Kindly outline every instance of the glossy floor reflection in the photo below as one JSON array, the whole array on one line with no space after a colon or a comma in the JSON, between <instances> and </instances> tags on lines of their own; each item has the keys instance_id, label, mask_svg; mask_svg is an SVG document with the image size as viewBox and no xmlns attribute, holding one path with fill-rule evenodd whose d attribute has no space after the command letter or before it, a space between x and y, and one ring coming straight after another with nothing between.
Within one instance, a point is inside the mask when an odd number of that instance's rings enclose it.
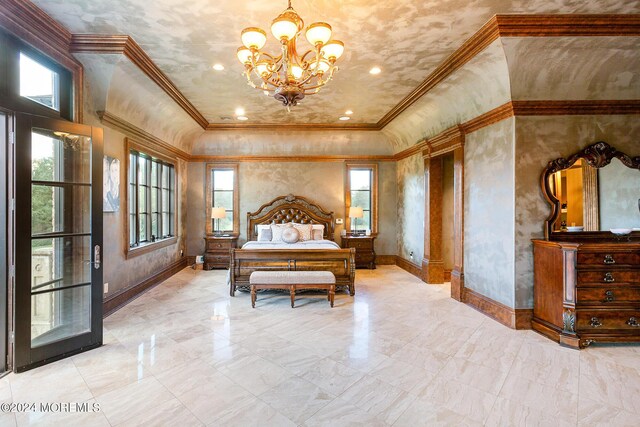
<instances>
[{"instance_id":1,"label":"glossy floor reflection","mask_svg":"<svg viewBox=\"0 0 640 427\"><path fill-rule=\"evenodd\" d=\"M0 425L85 426L182 426L203 425L226 426L361 426L481 425L500 426L533 425L636 426L640 415L640 346L593 347L580 352L563 348L531 331L514 331L449 298L448 286L427 285L397 267L383 266L374 271L358 270L355 298L339 292L332 310L323 296L299 295L292 310L287 295L260 295L254 310L247 292L230 299L223 271L202 272L186 269L106 319L104 347L19 375L12 374L0 380L0 402L87 402L100 404L100 413L42 413L0 414Z\"/></svg>"}]
</instances>

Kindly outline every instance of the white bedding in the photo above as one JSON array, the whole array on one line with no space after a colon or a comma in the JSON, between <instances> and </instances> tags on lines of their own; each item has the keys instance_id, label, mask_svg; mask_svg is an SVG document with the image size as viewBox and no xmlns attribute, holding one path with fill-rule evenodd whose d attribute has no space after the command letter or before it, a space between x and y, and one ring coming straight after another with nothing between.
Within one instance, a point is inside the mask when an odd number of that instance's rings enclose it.
<instances>
[{"instance_id":1,"label":"white bedding","mask_svg":"<svg viewBox=\"0 0 640 427\"><path fill-rule=\"evenodd\" d=\"M259 249L340 249L340 246L334 242L329 240L310 240L308 241L299 241L299 242L290 244L282 242L261 241L249 241L242 246L242 249L254 250Z\"/></svg>"}]
</instances>

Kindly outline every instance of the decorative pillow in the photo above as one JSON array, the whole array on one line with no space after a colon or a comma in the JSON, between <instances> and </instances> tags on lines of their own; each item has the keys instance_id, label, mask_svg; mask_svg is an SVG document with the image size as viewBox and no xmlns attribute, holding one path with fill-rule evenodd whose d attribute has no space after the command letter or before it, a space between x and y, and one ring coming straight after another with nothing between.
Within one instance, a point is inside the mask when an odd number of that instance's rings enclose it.
<instances>
[{"instance_id":1,"label":"decorative pillow","mask_svg":"<svg viewBox=\"0 0 640 427\"><path fill-rule=\"evenodd\" d=\"M274 242L282 242L282 232L287 228L291 228L293 224L289 223L286 223L288 224L271 224L270 227L272 233L272 237L271 241Z\"/></svg>"},{"instance_id":2,"label":"decorative pillow","mask_svg":"<svg viewBox=\"0 0 640 427\"><path fill-rule=\"evenodd\" d=\"M299 238L299 234L298 230L294 227L288 227L283 229L282 234L282 241L289 244L295 243L297 242Z\"/></svg>"},{"instance_id":3,"label":"decorative pillow","mask_svg":"<svg viewBox=\"0 0 640 427\"><path fill-rule=\"evenodd\" d=\"M294 222L293 226L299 233L299 240L302 241L307 241L312 240L312 225L310 224L295 224Z\"/></svg>"},{"instance_id":4,"label":"decorative pillow","mask_svg":"<svg viewBox=\"0 0 640 427\"><path fill-rule=\"evenodd\" d=\"M324 229L324 225L318 224L313 224L312 227L312 240L323 240Z\"/></svg>"},{"instance_id":5,"label":"decorative pillow","mask_svg":"<svg viewBox=\"0 0 640 427\"><path fill-rule=\"evenodd\" d=\"M272 239L272 233L270 225L258 225L257 228L258 232L257 241L271 241Z\"/></svg>"}]
</instances>

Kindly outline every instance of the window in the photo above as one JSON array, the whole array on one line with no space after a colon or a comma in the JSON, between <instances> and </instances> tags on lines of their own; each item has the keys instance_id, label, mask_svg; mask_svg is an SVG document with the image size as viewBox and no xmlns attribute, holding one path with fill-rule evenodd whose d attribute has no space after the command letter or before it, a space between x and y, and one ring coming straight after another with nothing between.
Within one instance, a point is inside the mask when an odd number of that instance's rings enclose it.
<instances>
[{"instance_id":1,"label":"window","mask_svg":"<svg viewBox=\"0 0 640 427\"><path fill-rule=\"evenodd\" d=\"M375 235L378 231L378 215L377 211L378 205L378 187L377 164L346 164L346 171L345 199L346 205L346 229L350 232L357 230L361 231L366 230L370 230ZM363 214L362 218L353 219L349 218L349 211L351 207L358 207L362 208Z\"/></svg>"},{"instance_id":2,"label":"window","mask_svg":"<svg viewBox=\"0 0 640 427\"><path fill-rule=\"evenodd\" d=\"M208 218L206 230L207 234L211 234L218 231L227 234L239 235L239 207L238 184L238 164L225 163L223 164L211 164L207 165L207 176L206 217ZM212 218L212 208L224 208L226 214L224 218L219 218L219 227L217 219Z\"/></svg>"},{"instance_id":3,"label":"window","mask_svg":"<svg viewBox=\"0 0 640 427\"><path fill-rule=\"evenodd\" d=\"M70 120L74 119L73 103L74 91L74 82L78 88L82 85L80 65L71 71L37 50L11 35L5 33L0 30L0 105L6 109L54 118L60 118ZM70 58L60 57L63 63L67 64Z\"/></svg>"},{"instance_id":4,"label":"window","mask_svg":"<svg viewBox=\"0 0 640 427\"><path fill-rule=\"evenodd\" d=\"M175 242L176 212L176 184L175 165L170 161L159 156L145 153L144 148L129 144L127 205L129 218L128 227L129 254L139 248L146 247L161 242L171 243Z\"/></svg>"},{"instance_id":5,"label":"window","mask_svg":"<svg viewBox=\"0 0 640 427\"><path fill-rule=\"evenodd\" d=\"M60 111L59 96L59 91L60 87L58 74L41 64L24 53L20 51L20 96L25 97L40 104L57 111Z\"/></svg>"}]
</instances>

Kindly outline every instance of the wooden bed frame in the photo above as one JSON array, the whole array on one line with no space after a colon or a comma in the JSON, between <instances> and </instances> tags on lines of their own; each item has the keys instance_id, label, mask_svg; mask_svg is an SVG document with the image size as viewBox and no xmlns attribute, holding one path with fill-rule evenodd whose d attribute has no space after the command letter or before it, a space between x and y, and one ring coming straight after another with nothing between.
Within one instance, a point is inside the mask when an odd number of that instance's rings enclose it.
<instances>
[{"instance_id":1,"label":"wooden bed frame","mask_svg":"<svg viewBox=\"0 0 640 427\"><path fill-rule=\"evenodd\" d=\"M330 271L336 276L336 287L347 288L351 296L355 295L354 283L355 279L355 249L262 249L254 250L232 249L230 263L230 295L234 297L236 289L249 291L249 279L251 272L262 270L281 270L296 271L311 270ZM248 241L257 240L257 225L277 223L276 224L292 222L306 224L324 224L324 239L334 241L334 220L333 213L325 210L315 203L305 198L290 194L275 199L263 205L255 212L247 213L247 231Z\"/></svg>"}]
</instances>

